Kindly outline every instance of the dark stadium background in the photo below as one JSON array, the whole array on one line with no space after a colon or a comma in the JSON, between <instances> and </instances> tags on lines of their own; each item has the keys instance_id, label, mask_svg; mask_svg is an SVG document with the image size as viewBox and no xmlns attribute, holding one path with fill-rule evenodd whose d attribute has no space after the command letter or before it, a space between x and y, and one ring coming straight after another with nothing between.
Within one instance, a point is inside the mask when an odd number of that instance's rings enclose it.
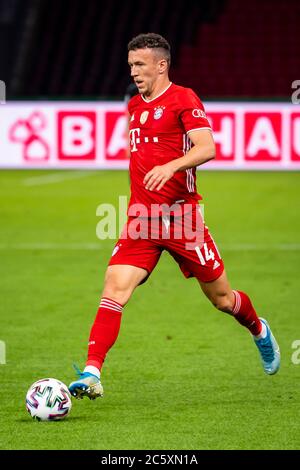
<instances>
[{"instance_id":1,"label":"dark stadium background","mask_svg":"<svg viewBox=\"0 0 300 470\"><path fill-rule=\"evenodd\" d=\"M193 88L204 98L255 98L271 100L290 97L292 83L300 69L299 38L300 3L296 0L247 0L242 2L238 0L145 0L120 2L116 0L103 1L91 0L0 0L0 78L7 83L7 98L65 98L74 97L84 99L88 97L117 99L122 97L129 82L126 47L129 40L141 32L156 32L165 36L172 46L172 80Z\"/></svg>"}]
</instances>

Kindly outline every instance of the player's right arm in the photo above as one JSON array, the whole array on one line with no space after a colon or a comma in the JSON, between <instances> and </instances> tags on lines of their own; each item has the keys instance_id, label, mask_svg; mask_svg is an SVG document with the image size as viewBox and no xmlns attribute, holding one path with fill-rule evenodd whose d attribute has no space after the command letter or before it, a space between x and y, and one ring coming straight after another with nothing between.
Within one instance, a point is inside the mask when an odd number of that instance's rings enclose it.
<instances>
[{"instance_id":1,"label":"player's right arm","mask_svg":"<svg viewBox=\"0 0 300 470\"><path fill-rule=\"evenodd\" d=\"M215 158L216 151L215 150L215 146L211 131L207 129L202 129L198 130L194 130L188 134L194 146L183 156L173 160L163 165L156 166L149 171L144 178L144 182L146 189L152 191L155 189L159 191L163 186L176 172L196 167L205 163Z\"/></svg>"},{"instance_id":2,"label":"player's right arm","mask_svg":"<svg viewBox=\"0 0 300 470\"><path fill-rule=\"evenodd\" d=\"M194 145L184 156L169 162L175 172L184 170L196 167L205 163L215 158L216 154L216 150L214 141L211 130L205 129L197 129L189 132L189 137Z\"/></svg>"}]
</instances>

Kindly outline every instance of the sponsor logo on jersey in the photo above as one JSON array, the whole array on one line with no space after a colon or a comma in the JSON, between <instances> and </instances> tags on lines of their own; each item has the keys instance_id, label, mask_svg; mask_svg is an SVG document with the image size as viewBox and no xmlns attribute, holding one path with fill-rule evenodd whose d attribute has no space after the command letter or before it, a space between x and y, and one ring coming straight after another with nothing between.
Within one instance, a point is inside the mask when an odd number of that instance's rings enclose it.
<instances>
[{"instance_id":1,"label":"sponsor logo on jersey","mask_svg":"<svg viewBox=\"0 0 300 470\"><path fill-rule=\"evenodd\" d=\"M194 108L196 109L193 109L192 114L193 117L198 118L203 117L201 118L206 118L206 115L204 111L198 108Z\"/></svg>"},{"instance_id":2,"label":"sponsor logo on jersey","mask_svg":"<svg viewBox=\"0 0 300 470\"><path fill-rule=\"evenodd\" d=\"M164 110L165 107L159 106L161 107L154 108L155 110L154 115L154 119L157 120L161 118L163 114Z\"/></svg>"},{"instance_id":3,"label":"sponsor logo on jersey","mask_svg":"<svg viewBox=\"0 0 300 470\"><path fill-rule=\"evenodd\" d=\"M140 143L140 128L129 129L129 135L131 148L131 152L133 152L137 151L137 149L136 144Z\"/></svg>"},{"instance_id":4,"label":"sponsor logo on jersey","mask_svg":"<svg viewBox=\"0 0 300 470\"><path fill-rule=\"evenodd\" d=\"M148 111L143 111L140 117L140 123L143 124L145 123L148 117L149 113Z\"/></svg>"}]
</instances>

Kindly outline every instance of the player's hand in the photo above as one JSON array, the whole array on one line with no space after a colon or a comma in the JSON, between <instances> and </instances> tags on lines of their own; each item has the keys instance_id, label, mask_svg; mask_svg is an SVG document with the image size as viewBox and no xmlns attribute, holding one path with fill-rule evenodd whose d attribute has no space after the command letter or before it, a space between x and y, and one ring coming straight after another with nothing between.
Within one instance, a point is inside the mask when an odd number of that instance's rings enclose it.
<instances>
[{"instance_id":1,"label":"player's hand","mask_svg":"<svg viewBox=\"0 0 300 470\"><path fill-rule=\"evenodd\" d=\"M143 182L145 186L146 189L152 191L156 189L158 191L162 188L165 183L173 177L174 173L174 171L168 162L167 164L159 166L156 166L145 175Z\"/></svg>"}]
</instances>

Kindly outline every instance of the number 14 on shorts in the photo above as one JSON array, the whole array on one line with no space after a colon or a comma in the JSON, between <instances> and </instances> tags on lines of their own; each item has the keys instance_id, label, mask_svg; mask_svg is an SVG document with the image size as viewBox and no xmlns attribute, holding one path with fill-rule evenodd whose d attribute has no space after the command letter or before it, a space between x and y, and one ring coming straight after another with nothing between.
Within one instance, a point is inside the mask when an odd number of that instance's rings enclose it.
<instances>
[{"instance_id":1,"label":"number 14 on shorts","mask_svg":"<svg viewBox=\"0 0 300 470\"><path fill-rule=\"evenodd\" d=\"M212 249L208 249L207 244L208 243L204 243L203 246L202 253L199 246L195 247L195 250L200 261L201 265L205 265L207 261L211 260L214 261L215 259L215 255Z\"/></svg>"}]
</instances>

